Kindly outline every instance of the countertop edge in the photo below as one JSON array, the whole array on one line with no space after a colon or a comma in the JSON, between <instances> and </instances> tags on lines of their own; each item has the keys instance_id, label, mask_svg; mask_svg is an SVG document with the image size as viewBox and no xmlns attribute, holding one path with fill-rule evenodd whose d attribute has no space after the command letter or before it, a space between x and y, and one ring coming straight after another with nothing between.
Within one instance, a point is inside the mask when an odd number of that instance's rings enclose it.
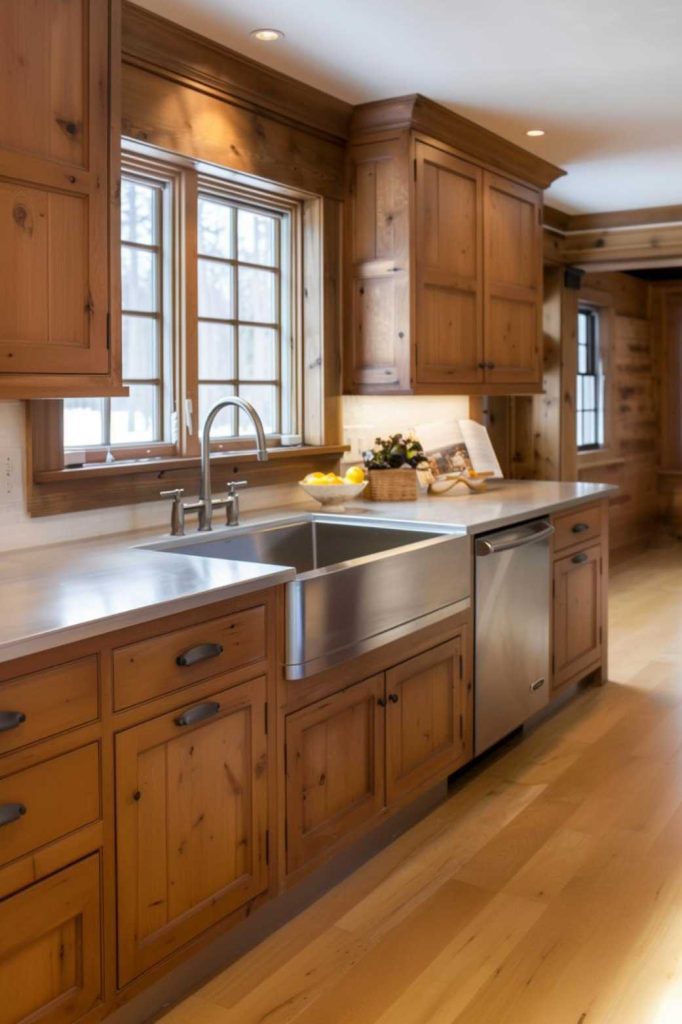
<instances>
[{"instance_id":1,"label":"countertop edge","mask_svg":"<svg viewBox=\"0 0 682 1024\"><path fill-rule=\"evenodd\" d=\"M221 601L243 596L286 583L292 580L295 574L293 569L286 567L273 570L270 574L239 583L229 583L159 603L140 606L118 613L93 619L75 625L60 627L0 644L0 664L86 640L122 629L154 621L167 616L212 605Z\"/></svg>"}]
</instances>

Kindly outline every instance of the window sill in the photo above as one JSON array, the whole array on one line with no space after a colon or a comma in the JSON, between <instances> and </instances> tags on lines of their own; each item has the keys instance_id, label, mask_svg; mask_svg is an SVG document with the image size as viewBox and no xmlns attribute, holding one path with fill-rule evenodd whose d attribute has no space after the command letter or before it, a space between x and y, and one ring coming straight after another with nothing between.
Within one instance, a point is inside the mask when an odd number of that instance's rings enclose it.
<instances>
[{"instance_id":1,"label":"window sill","mask_svg":"<svg viewBox=\"0 0 682 1024\"><path fill-rule=\"evenodd\" d=\"M160 491L181 487L190 495L198 493L200 476L200 458L179 456L152 458L142 461L119 461L108 464L91 464L67 469L34 471L29 490L29 514L36 517L147 502L158 500ZM211 453L211 463L215 492L222 490L230 480L245 480L253 486L271 486L296 482L309 472L334 469L347 447L342 444L271 449L267 462L258 462L252 452Z\"/></svg>"}]
</instances>

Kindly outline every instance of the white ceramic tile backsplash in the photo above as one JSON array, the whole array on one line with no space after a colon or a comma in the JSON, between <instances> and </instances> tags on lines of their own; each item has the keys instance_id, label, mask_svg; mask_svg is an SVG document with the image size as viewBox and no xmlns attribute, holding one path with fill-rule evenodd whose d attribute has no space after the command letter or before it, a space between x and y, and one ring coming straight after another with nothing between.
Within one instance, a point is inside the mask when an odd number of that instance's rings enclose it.
<instances>
[{"instance_id":1,"label":"white ceramic tile backsplash","mask_svg":"<svg viewBox=\"0 0 682 1024\"><path fill-rule=\"evenodd\" d=\"M25 468L26 448L24 403L0 401L0 551L17 549L111 534L154 526L167 527L170 515L169 504L162 501L150 503L31 519L26 510L25 487ZM298 487L286 486L253 488L241 493L240 501L244 510L281 506L298 502L304 497ZM7 454L15 468L11 493L7 494L6 465Z\"/></svg>"}]
</instances>

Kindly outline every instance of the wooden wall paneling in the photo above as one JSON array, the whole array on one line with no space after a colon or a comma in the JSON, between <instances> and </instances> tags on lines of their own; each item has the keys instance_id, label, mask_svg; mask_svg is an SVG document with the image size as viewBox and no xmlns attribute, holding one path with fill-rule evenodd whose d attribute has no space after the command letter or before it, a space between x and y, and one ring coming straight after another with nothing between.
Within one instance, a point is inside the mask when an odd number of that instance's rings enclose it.
<instances>
[{"instance_id":1,"label":"wooden wall paneling","mask_svg":"<svg viewBox=\"0 0 682 1024\"><path fill-rule=\"evenodd\" d=\"M661 467L668 470L682 470L682 286L652 288L654 296L654 334L659 343L660 385Z\"/></svg>"},{"instance_id":2,"label":"wooden wall paneling","mask_svg":"<svg viewBox=\"0 0 682 1024\"><path fill-rule=\"evenodd\" d=\"M588 268L594 264L623 265L624 269L638 266L649 261L662 267L674 265L679 261L682 253L682 224L655 225L650 228L633 227L629 228L587 230L567 233L563 258L569 263Z\"/></svg>"},{"instance_id":3,"label":"wooden wall paneling","mask_svg":"<svg viewBox=\"0 0 682 1024\"><path fill-rule=\"evenodd\" d=\"M343 142L315 135L298 126L287 124L236 104L226 94L217 94L193 78L181 82L129 63L124 52L122 95L122 122L124 135L161 148L316 194L342 200L343 193L345 148Z\"/></svg>"},{"instance_id":4,"label":"wooden wall paneling","mask_svg":"<svg viewBox=\"0 0 682 1024\"><path fill-rule=\"evenodd\" d=\"M273 69L175 23L131 3L123 2L123 49L126 61L163 68L164 72L180 80L193 78L206 87L230 97L234 102L253 107L269 117L276 117L286 123L295 123L313 132L339 140L347 138L352 105Z\"/></svg>"}]
</instances>

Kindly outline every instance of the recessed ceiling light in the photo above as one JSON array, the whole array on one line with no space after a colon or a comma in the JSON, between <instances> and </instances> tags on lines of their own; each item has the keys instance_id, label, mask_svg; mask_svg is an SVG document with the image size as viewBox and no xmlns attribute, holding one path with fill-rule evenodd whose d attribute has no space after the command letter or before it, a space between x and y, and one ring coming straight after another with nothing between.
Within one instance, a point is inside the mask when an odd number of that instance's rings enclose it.
<instances>
[{"instance_id":1,"label":"recessed ceiling light","mask_svg":"<svg viewBox=\"0 0 682 1024\"><path fill-rule=\"evenodd\" d=\"M526 135L530 137L540 137L545 135L545 131L540 129L533 129L526 131Z\"/></svg>"},{"instance_id":2,"label":"recessed ceiling light","mask_svg":"<svg viewBox=\"0 0 682 1024\"><path fill-rule=\"evenodd\" d=\"M260 41L267 42L277 41L278 40L284 38L284 33L279 30L271 28L261 28L251 31L251 36Z\"/></svg>"}]
</instances>

